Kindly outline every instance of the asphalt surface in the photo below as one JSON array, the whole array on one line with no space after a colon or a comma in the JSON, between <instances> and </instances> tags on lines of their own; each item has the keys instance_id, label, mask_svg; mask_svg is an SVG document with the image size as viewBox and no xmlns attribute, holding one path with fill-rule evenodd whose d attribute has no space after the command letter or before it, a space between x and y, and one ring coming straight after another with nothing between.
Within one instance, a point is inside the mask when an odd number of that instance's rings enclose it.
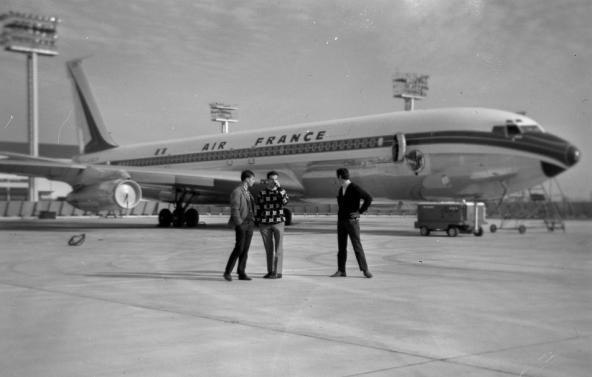
<instances>
[{"instance_id":1,"label":"asphalt surface","mask_svg":"<svg viewBox=\"0 0 592 377\"><path fill-rule=\"evenodd\" d=\"M350 249L346 278L329 278L336 269L335 216L298 216L286 232L283 280L262 279L267 267L260 235L255 233L246 270L254 280L226 282L221 276L234 242L234 232L225 227L225 217L204 216L198 229L157 229L155 218L61 218L50 220L8 218L0 221L0 376L450 376L590 376L592 369L592 222L566 222L566 231L548 231L537 223L529 224L525 235L511 228L477 237L469 234L451 238L440 232L423 238L413 226L414 217L362 216L362 241L373 278L363 278Z\"/></svg>"}]
</instances>

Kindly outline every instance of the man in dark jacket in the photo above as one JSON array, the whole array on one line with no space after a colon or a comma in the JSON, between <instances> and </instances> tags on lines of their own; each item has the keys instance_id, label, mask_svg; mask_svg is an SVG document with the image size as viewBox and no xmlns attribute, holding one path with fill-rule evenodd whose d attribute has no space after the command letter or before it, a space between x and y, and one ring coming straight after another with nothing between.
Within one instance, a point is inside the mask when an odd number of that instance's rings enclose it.
<instances>
[{"instance_id":1,"label":"man in dark jacket","mask_svg":"<svg viewBox=\"0 0 592 377\"><path fill-rule=\"evenodd\" d=\"M249 170L244 170L241 174L241 185L234 189L230 195L231 215L229 222L235 229L235 246L228 260L223 276L225 280L232 281L231 274L238 259L238 265L237 270L239 280L252 280L245 272L249 249L255 224L255 200L249 190L253 185L255 181L255 174Z\"/></svg>"},{"instance_id":2,"label":"man in dark jacket","mask_svg":"<svg viewBox=\"0 0 592 377\"><path fill-rule=\"evenodd\" d=\"M361 187L350 181L350 175L348 169L341 168L336 171L340 186L337 197L338 205L338 222L337 226L338 248L338 270L331 277L346 277L347 243L348 235L351 241L360 270L361 270L366 278L373 277L368 268L363 248L360 239L359 216L368 209L372 201L372 197ZM360 201L364 202L360 207Z\"/></svg>"}]
</instances>

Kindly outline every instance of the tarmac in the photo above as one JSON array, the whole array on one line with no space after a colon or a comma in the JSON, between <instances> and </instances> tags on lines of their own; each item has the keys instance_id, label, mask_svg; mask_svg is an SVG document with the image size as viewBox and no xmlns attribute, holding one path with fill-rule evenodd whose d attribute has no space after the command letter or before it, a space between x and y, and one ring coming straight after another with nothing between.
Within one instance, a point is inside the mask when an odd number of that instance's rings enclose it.
<instances>
[{"instance_id":1,"label":"tarmac","mask_svg":"<svg viewBox=\"0 0 592 377\"><path fill-rule=\"evenodd\" d=\"M262 279L266 271L262 239L256 231L246 267L253 281L225 281L221 275L234 242L234 232L226 227L225 216L201 216L204 223L195 229L157 228L155 217L26 219L14 218L0 219L0 375L5 376L373 376L589 376L592 370L592 221L567 221L565 232L530 226L524 235L515 230L486 231L481 238L466 233L453 238L440 231L423 238L413 226L414 217L362 216L362 238L373 279L363 278L350 248L346 278L329 278L336 269L336 220L334 216L301 216L286 230L283 279Z\"/></svg>"}]
</instances>

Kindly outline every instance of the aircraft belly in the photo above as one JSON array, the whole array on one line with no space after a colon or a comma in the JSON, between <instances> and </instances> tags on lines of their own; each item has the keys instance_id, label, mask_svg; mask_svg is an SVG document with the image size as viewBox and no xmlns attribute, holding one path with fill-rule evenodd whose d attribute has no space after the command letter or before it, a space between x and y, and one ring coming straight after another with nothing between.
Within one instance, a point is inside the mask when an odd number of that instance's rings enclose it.
<instances>
[{"instance_id":1,"label":"aircraft belly","mask_svg":"<svg viewBox=\"0 0 592 377\"><path fill-rule=\"evenodd\" d=\"M353 181L359 184L374 197L403 200L421 200L421 178L415 175L400 165L396 165L391 162L361 161L355 161L350 160L331 163L326 162L323 166L316 165L304 174L302 179L305 190L305 196L317 198L334 198L339 188L339 184L335 175L336 168L347 167Z\"/></svg>"},{"instance_id":2,"label":"aircraft belly","mask_svg":"<svg viewBox=\"0 0 592 377\"><path fill-rule=\"evenodd\" d=\"M465 154L459 155L445 154L445 155L430 155L431 167L423 179L421 191L421 196L428 200L442 198L499 198L508 192L524 190L541 181L543 175L539 160L527 157L514 155L506 156L498 154L477 154L469 155Z\"/></svg>"},{"instance_id":3,"label":"aircraft belly","mask_svg":"<svg viewBox=\"0 0 592 377\"><path fill-rule=\"evenodd\" d=\"M374 196L400 200L433 200L483 198L498 198L508 192L524 190L540 182L543 175L539 160L524 156L492 154L427 154L421 171L416 174L407 164L396 164L384 161L337 160L309 165L302 175L305 197L334 198L338 189L338 183L335 177L335 170L339 167L347 167L350 171L352 180L360 184Z\"/></svg>"}]
</instances>

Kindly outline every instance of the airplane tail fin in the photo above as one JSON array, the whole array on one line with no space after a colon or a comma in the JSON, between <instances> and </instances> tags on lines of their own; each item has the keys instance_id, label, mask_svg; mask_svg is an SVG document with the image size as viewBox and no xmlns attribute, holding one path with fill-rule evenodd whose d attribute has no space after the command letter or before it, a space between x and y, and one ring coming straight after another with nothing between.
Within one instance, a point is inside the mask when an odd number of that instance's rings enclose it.
<instances>
[{"instance_id":1,"label":"airplane tail fin","mask_svg":"<svg viewBox=\"0 0 592 377\"><path fill-rule=\"evenodd\" d=\"M104 125L100 112L91 91L90 86L82 69L82 59L77 59L66 62L68 72L72 80L74 96L76 121L78 127L82 134L81 141L82 153L90 153L97 152L117 147L119 145L114 142Z\"/></svg>"}]
</instances>

